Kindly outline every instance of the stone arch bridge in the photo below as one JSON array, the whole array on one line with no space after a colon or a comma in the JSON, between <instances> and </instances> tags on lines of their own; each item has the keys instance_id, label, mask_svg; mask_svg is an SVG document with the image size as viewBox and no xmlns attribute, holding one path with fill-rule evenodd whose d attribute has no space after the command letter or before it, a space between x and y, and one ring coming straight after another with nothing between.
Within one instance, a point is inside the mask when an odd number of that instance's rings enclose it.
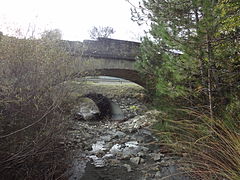
<instances>
[{"instance_id":1,"label":"stone arch bridge","mask_svg":"<svg viewBox=\"0 0 240 180\"><path fill-rule=\"evenodd\" d=\"M81 76L90 76L94 75L101 76L109 76L121 78L128 80L137 84L141 86L145 87L145 84L135 66L136 57L139 53L139 49L140 43L136 42L120 40L107 38L99 38L96 40L84 40L83 42L73 41L63 41L63 45L67 48L73 58L75 62L74 68L75 68L74 72L80 72Z\"/></svg>"},{"instance_id":2,"label":"stone arch bridge","mask_svg":"<svg viewBox=\"0 0 240 180\"><path fill-rule=\"evenodd\" d=\"M139 53L139 49L140 43L136 42L119 40L106 38L99 38L96 40L86 40L82 42L72 41L62 41L64 46L70 53L72 58L71 60L74 61L73 72L78 72L80 77L87 76L109 76L121 78L128 80L137 84L145 88L145 83L139 72L135 68L136 57ZM95 114L96 119L103 119L107 117L114 120L121 120L140 115L145 108L144 104L140 102L137 98L131 97L124 98L122 97L108 97L101 94L91 94L91 93L84 96L94 101L97 106L99 110L99 113Z\"/></svg>"}]
</instances>

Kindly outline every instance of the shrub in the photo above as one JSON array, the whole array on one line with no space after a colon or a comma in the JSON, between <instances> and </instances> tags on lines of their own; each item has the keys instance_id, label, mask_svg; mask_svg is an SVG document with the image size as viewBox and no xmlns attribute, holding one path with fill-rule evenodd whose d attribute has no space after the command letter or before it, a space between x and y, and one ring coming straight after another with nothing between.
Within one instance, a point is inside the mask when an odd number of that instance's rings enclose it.
<instances>
[{"instance_id":1,"label":"shrub","mask_svg":"<svg viewBox=\"0 0 240 180\"><path fill-rule=\"evenodd\" d=\"M68 53L60 44L60 39L53 40L47 38L37 39L31 38L20 39L6 36L2 36L0 42L0 160L1 158L0 167L1 177L8 179L51 179L60 174L59 170L63 164L58 162L62 155L56 152L59 150L57 140L63 132L63 117L59 108L62 101L67 95L63 82L71 77L71 70L72 62ZM61 149L59 152L63 152Z\"/></svg>"}]
</instances>

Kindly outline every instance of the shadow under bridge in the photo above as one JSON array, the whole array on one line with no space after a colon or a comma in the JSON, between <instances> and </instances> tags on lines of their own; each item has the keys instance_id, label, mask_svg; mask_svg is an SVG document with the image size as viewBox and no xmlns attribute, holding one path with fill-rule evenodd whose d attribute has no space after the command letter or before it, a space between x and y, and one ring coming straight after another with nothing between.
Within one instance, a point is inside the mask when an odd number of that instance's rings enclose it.
<instances>
[{"instance_id":1,"label":"shadow under bridge","mask_svg":"<svg viewBox=\"0 0 240 180\"><path fill-rule=\"evenodd\" d=\"M94 69L96 70L86 71L85 72L80 74L81 77L88 76L107 76L119 78L124 79L137 84L145 88L146 84L143 78L139 72L135 70L125 69Z\"/></svg>"}]
</instances>

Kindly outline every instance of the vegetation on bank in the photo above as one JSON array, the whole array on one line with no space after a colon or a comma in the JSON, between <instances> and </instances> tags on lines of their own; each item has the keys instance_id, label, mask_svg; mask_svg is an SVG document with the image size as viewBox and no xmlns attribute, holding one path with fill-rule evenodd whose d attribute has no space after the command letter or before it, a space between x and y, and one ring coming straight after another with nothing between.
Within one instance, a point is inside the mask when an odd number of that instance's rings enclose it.
<instances>
[{"instance_id":1,"label":"vegetation on bank","mask_svg":"<svg viewBox=\"0 0 240 180\"><path fill-rule=\"evenodd\" d=\"M69 61L70 56L66 50L59 45L61 35L59 31L47 31L43 33L41 40L33 37L19 39L2 35L0 42L0 160L0 167L1 179L56 179L62 175L63 169L66 162L63 158L64 153L62 148L58 145L58 140L66 127L64 123L64 118L62 115L61 103L67 96L66 88L60 84L71 77L72 72L69 67L73 66L73 61Z\"/></svg>"},{"instance_id":2,"label":"vegetation on bank","mask_svg":"<svg viewBox=\"0 0 240 180\"><path fill-rule=\"evenodd\" d=\"M184 154L184 167L198 179L219 179L223 178L236 180L240 178L240 146L239 141L240 117L239 113L240 71L240 2L235 0L188 0L190 1L176 0L165 1L161 0L143 0L140 6L132 9L132 19L136 21L140 24L146 22L151 25L148 34L142 39L141 54L138 58L138 66L148 83L147 89L155 104L155 106L166 113L161 125L158 125L160 134L165 135L164 143L175 148L175 153Z\"/></svg>"}]
</instances>

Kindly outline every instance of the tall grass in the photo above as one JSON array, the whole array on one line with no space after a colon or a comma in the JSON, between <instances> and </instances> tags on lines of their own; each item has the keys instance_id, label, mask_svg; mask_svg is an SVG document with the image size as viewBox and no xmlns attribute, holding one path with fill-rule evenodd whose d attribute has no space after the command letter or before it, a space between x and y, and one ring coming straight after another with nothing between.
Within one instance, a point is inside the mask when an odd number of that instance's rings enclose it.
<instances>
[{"instance_id":1,"label":"tall grass","mask_svg":"<svg viewBox=\"0 0 240 180\"><path fill-rule=\"evenodd\" d=\"M186 173L187 173L198 179L208 180L213 179L219 179L240 180L240 132L239 119L234 119L234 121L229 121L226 124L226 119L212 119L206 115L188 110L180 110L181 114L183 111L185 114L185 118L176 120L165 119L164 122L167 123L167 127L165 127L166 132L161 132L158 134L168 134L168 138L165 138L164 143L172 149L174 153L175 153L182 157L181 164L184 168Z\"/></svg>"}]
</instances>

